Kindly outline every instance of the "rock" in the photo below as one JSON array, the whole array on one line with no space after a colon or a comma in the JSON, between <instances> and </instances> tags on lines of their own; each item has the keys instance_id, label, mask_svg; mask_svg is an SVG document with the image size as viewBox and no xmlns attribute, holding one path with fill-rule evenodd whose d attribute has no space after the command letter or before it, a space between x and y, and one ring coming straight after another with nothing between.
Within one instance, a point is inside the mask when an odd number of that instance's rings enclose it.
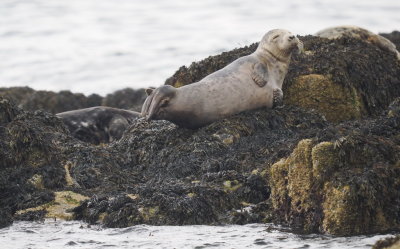
<instances>
[{"instance_id":1,"label":"rock","mask_svg":"<svg viewBox=\"0 0 400 249\"><path fill-rule=\"evenodd\" d=\"M354 87L346 88L338 84L333 83L327 76L316 74L310 74L306 75L302 75L294 79L292 86L288 88L285 94L285 104L301 106L306 109L314 109L325 116L328 121L337 122L345 120L358 119L365 115L366 113L361 96Z\"/></svg>"},{"instance_id":2,"label":"rock","mask_svg":"<svg viewBox=\"0 0 400 249\"><path fill-rule=\"evenodd\" d=\"M73 93L69 91L61 91L57 93L50 91L36 91L28 87L12 87L10 88L0 88L0 96L10 100L21 108L29 111L44 110L55 114L67 111L80 109L97 106L102 106L100 105L124 109L129 109L137 111L141 110L142 103L145 101L146 95L143 89L134 90L130 88L123 89L107 95L104 98L96 94L92 94L88 96L78 93Z\"/></svg>"},{"instance_id":3,"label":"rock","mask_svg":"<svg viewBox=\"0 0 400 249\"><path fill-rule=\"evenodd\" d=\"M75 193L71 191L62 191L58 192L54 192L55 197L53 201L44 204L36 207L17 211L16 216L20 219L27 220L26 216L29 214L31 215L39 212L41 218L50 218L66 220L71 220L73 217L71 210L80 204L84 200L88 199L88 197ZM32 221L32 218L27 219Z\"/></svg>"},{"instance_id":4,"label":"rock","mask_svg":"<svg viewBox=\"0 0 400 249\"><path fill-rule=\"evenodd\" d=\"M382 239L378 241L373 245L372 249L399 249L400 247L400 235L398 235L394 237L390 237L383 239Z\"/></svg>"},{"instance_id":5,"label":"rock","mask_svg":"<svg viewBox=\"0 0 400 249\"><path fill-rule=\"evenodd\" d=\"M77 93L72 93L69 91L62 91L58 93L53 92L49 91L36 91L31 88L27 87L11 87L9 88L0 88L0 96L9 99L16 104L21 108L28 111L45 110L52 113L57 113L72 110L101 105L101 98L98 94L93 94L87 97L85 95Z\"/></svg>"},{"instance_id":6,"label":"rock","mask_svg":"<svg viewBox=\"0 0 400 249\"><path fill-rule=\"evenodd\" d=\"M398 31L394 31L390 33L384 33L378 34L388 39L396 45L397 50L399 50L400 48L400 32Z\"/></svg>"},{"instance_id":7,"label":"rock","mask_svg":"<svg viewBox=\"0 0 400 249\"><path fill-rule=\"evenodd\" d=\"M299 142L296 148L288 158L280 160L271 167L271 197L274 208L278 215L278 220L304 232L320 232L338 235L381 233L400 229L400 217L397 211L400 203L400 193L392 190L400 188L400 176L399 115L389 118L385 116L375 120L365 120L354 123L345 123L336 127L328 127L324 129L313 139L306 139Z\"/></svg>"},{"instance_id":8,"label":"rock","mask_svg":"<svg viewBox=\"0 0 400 249\"><path fill-rule=\"evenodd\" d=\"M331 39L336 39L345 37L348 38L353 38L365 41L374 45L381 49L392 53L396 56L399 61L400 59L400 52L396 49L396 45L386 38L380 35L378 35L370 31L360 27L356 26L342 25L344 26L339 26L327 28L317 32L315 35L321 37Z\"/></svg>"},{"instance_id":9,"label":"rock","mask_svg":"<svg viewBox=\"0 0 400 249\"><path fill-rule=\"evenodd\" d=\"M299 37L304 43L304 54L298 55L293 55L289 70L283 85L284 103L310 109L315 109L332 122L339 122L373 115L377 115L387 108L390 103L400 94L400 68L399 63L390 51L383 50L377 45L352 37L345 37L333 40L311 36ZM164 83L177 87L198 81L207 75L225 66L237 58L254 52L257 43L250 46L223 53L219 55L209 57L199 62L193 63L188 67L182 67ZM306 91L309 86L311 91Z\"/></svg>"},{"instance_id":10,"label":"rock","mask_svg":"<svg viewBox=\"0 0 400 249\"><path fill-rule=\"evenodd\" d=\"M131 110L140 112L141 110L142 105L147 96L144 89L132 90L134 89L128 88L124 88L126 89L118 90L111 94L107 94L107 95L104 99L103 97L102 105L105 106L113 107L121 109L129 109Z\"/></svg>"},{"instance_id":11,"label":"rock","mask_svg":"<svg viewBox=\"0 0 400 249\"><path fill-rule=\"evenodd\" d=\"M172 225L193 224L217 224L228 222L262 221L270 212L265 209L266 205L260 205L270 196L267 181L260 174L265 165L267 156L269 164L291 152L291 145L315 132L327 123L318 115L311 112L305 112L295 107L287 107L274 110L258 110L231 117L198 130L180 129L167 121L147 122L141 119L134 123L119 141L109 145L98 146L82 143L72 137L56 117L48 113L23 111L2 100L0 106L1 113L16 113L5 120L0 131L1 174L0 189L4 195L0 202L0 210L7 210L8 217L16 219L40 219L45 216L39 210L50 210L41 208L32 210L28 208L42 207L55 200L60 190L72 190L76 193L89 196L91 201L84 201L74 210L74 217L91 222L101 222L107 226L118 227L144 223L157 225L168 224ZM225 143L213 134L236 134L232 143ZM254 212L243 213L240 219L236 218L240 209L250 206L256 207ZM31 212L17 213L17 211L27 209Z\"/></svg>"},{"instance_id":12,"label":"rock","mask_svg":"<svg viewBox=\"0 0 400 249\"><path fill-rule=\"evenodd\" d=\"M108 209L115 196L107 194L83 204L75 210L77 217L92 222L102 219L107 226L117 227L144 223L153 225L216 224L233 221L236 213L231 211L246 207L246 203L257 204L266 200L269 194L267 182L255 172L260 172L265 164L265 155L269 155L271 163L282 155L290 153L290 147L284 141L297 141L302 137L307 136L312 127L322 127L326 123L320 116L310 113L299 115L302 111L293 107L289 109L282 109L270 111L264 110L253 111L225 119L198 130L181 129L166 121L157 121L149 123L142 119L132 125L119 142L109 145L113 152L113 175L116 171L116 158L120 158L119 164L124 173L119 173L119 184L130 186L128 193L137 196L134 200L126 197L126 193L121 197L123 202L118 209ZM105 171L91 163L90 167L98 174L88 179L88 166L78 162L72 171L78 184L87 188L110 188L102 193L111 193L115 188L104 175L110 175L109 170ZM238 134L236 140L228 144L213 134ZM248 215L247 219L258 217L259 223L269 211L260 209L258 216ZM288 132L287 127L293 131L300 132ZM127 178L127 171L132 175ZM120 210L125 215L120 215ZM253 172L257 168L261 170ZM299 123L303 124L300 129Z\"/></svg>"},{"instance_id":13,"label":"rock","mask_svg":"<svg viewBox=\"0 0 400 249\"><path fill-rule=\"evenodd\" d=\"M15 117L21 113L21 110L17 108L14 107L11 102L7 99L0 98L0 125L4 125L12 121Z\"/></svg>"},{"instance_id":14,"label":"rock","mask_svg":"<svg viewBox=\"0 0 400 249\"><path fill-rule=\"evenodd\" d=\"M57 143L63 143L62 138L68 137L66 129L56 117L46 113L40 112L32 113L26 112L10 104L10 102L0 97L0 117L7 117L1 119L0 134L0 168L1 172L0 183L0 191L2 195L0 202L0 209L3 215L0 216L0 224L8 224L12 219L11 217L19 210L38 206L51 201L54 197L53 192L49 189L56 189L64 186L64 176L63 169L59 163L63 157L60 153Z\"/></svg>"},{"instance_id":15,"label":"rock","mask_svg":"<svg viewBox=\"0 0 400 249\"><path fill-rule=\"evenodd\" d=\"M142 104L146 97L144 89L135 90L127 88L108 95L104 98L96 94L86 96L82 94L74 94L68 91L62 91L58 93L47 91L36 91L27 87L13 87L11 88L0 88L0 95L14 103L23 109L31 111L40 110L48 111L54 114L66 111L88 108L102 105L122 109L127 109L136 110L140 112ZM112 138L120 138L125 128L128 124L127 120L117 118L112 120L116 123L110 127L113 129L103 131L102 127L92 126L77 130L73 122L67 123L67 127L72 128L71 133L77 138L83 141L95 144L104 143L110 143L109 134L113 134ZM102 132L104 136L99 135L94 131ZM5 113L3 115L12 115ZM72 132L73 129L77 132Z\"/></svg>"},{"instance_id":16,"label":"rock","mask_svg":"<svg viewBox=\"0 0 400 249\"><path fill-rule=\"evenodd\" d=\"M1 97L9 99L12 102L17 105L23 100L28 98L36 91L31 88L27 87L12 87L8 88L0 88L0 95ZM20 108L22 107L20 106L19 106Z\"/></svg>"},{"instance_id":17,"label":"rock","mask_svg":"<svg viewBox=\"0 0 400 249\"><path fill-rule=\"evenodd\" d=\"M0 96L9 99L14 103L18 105L22 109L31 111L40 110L45 110L52 113L57 113L66 111L71 110L84 108L88 107L101 105L101 101L102 99L99 95L93 94L87 97L85 95L77 93L73 93L69 91L60 91L59 93L55 93L50 91L36 91L30 88L26 87L12 87L10 88L0 88Z\"/></svg>"}]
</instances>

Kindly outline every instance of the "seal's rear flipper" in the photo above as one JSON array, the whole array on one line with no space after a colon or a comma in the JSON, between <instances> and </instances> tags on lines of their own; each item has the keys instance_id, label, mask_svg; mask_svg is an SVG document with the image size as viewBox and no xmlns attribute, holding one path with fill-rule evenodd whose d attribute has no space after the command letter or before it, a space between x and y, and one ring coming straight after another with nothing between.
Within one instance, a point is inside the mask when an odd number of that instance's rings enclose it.
<instances>
[{"instance_id":1,"label":"seal's rear flipper","mask_svg":"<svg viewBox=\"0 0 400 249\"><path fill-rule=\"evenodd\" d=\"M267 83L268 74L267 70L263 64L259 63L258 63L256 64L255 64L251 73L251 76L254 82L260 87L262 87L266 85Z\"/></svg>"}]
</instances>

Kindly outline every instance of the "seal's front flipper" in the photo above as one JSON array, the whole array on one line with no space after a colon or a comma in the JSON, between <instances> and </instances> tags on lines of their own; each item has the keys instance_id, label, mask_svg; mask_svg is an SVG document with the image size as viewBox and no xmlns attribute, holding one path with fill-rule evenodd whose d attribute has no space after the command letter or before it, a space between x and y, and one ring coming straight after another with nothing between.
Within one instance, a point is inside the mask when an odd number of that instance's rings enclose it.
<instances>
[{"instance_id":1,"label":"seal's front flipper","mask_svg":"<svg viewBox=\"0 0 400 249\"><path fill-rule=\"evenodd\" d=\"M256 63L258 64L255 64L251 73L252 78L256 84L260 87L262 87L266 85L267 83L267 75L268 75L266 67L262 64L260 63Z\"/></svg>"},{"instance_id":2,"label":"seal's front flipper","mask_svg":"<svg viewBox=\"0 0 400 249\"><path fill-rule=\"evenodd\" d=\"M275 107L283 105L283 93L281 89L279 88L275 88L273 91L273 108L275 108Z\"/></svg>"}]
</instances>

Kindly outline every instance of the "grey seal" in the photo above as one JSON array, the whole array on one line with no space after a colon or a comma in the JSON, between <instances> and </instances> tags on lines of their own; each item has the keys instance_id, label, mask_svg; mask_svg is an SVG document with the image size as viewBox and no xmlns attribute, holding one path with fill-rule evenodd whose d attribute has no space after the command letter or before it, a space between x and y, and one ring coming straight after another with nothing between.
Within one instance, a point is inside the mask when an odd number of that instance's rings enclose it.
<instances>
[{"instance_id":1,"label":"grey seal","mask_svg":"<svg viewBox=\"0 0 400 249\"><path fill-rule=\"evenodd\" d=\"M317 32L315 35L321 37L331 39L337 39L343 37L351 37L364 40L377 46L383 50L391 52L395 54L398 60L400 60L400 52L396 49L396 45L386 38L363 28L356 26L346 25L341 26L330 27Z\"/></svg>"},{"instance_id":2,"label":"grey seal","mask_svg":"<svg viewBox=\"0 0 400 249\"><path fill-rule=\"evenodd\" d=\"M73 136L83 141L94 144L107 143L119 140L129 124L134 120L140 117L140 113L132 111L108 107L102 106L88 108L75 110L55 114L60 118L69 130Z\"/></svg>"},{"instance_id":3,"label":"grey seal","mask_svg":"<svg viewBox=\"0 0 400 249\"><path fill-rule=\"evenodd\" d=\"M141 114L148 120L168 120L182 127L194 129L211 123L222 118L244 111L264 107L270 108L282 104L283 94L281 88L288 69L292 52L296 49L303 50L303 44L299 39L287 30L279 29L274 29L265 34L254 53L240 58L223 68L207 76L198 82L178 88L166 85L154 89L149 87L146 91L148 96L143 104Z\"/></svg>"}]
</instances>

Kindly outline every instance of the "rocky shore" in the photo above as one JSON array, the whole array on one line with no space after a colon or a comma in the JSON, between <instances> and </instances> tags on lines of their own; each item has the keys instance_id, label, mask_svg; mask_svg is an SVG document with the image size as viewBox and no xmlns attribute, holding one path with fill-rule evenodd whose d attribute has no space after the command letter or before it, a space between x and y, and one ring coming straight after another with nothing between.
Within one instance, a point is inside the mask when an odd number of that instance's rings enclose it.
<instances>
[{"instance_id":1,"label":"rocky shore","mask_svg":"<svg viewBox=\"0 0 400 249\"><path fill-rule=\"evenodd\" d=\"M63 112L73 110L97 106L106 106L136 111L140 111L143 103L146 97L146 95L143 89L134 90L129 88L123 89L107 95L104 97L96 94L92 94L88 96L78 93L73 93L69 91L62 91L57 93L50 91L37 91L28 87L12 87L10 88L0 88L0 97L6 98L19 107L27 111L45 110L46 111L54 114Z\"/></svg>"},{"instance_id":2,"label":"rocky shore","mask_svg":"<svg viewBox=\"0 0 400 249\"><path fill-rule=\"evenodd\" d=\"M138 109L144 99L144 93L126 89L103 98L97 95L85 96L68 92L54 93L22 88L0 89L0 213L0 227L8 226L15 220L38 220L48 217L83 220L92 223L100 223L108 227L124 227L139 224L168 225L205 224L243 224L255 222L274 222L290 226L294 231L304 233L324 233L342 236L400 231L400 64L395 55L363 40L350 38L331 40L311 36L299 37L304 43L305 53L293 57L284 85L284 106L271 110L260 109L239 114L196 130L182 129L166 121L147 122L140 118L130 126L119 141L109 144L94 145L82 142L71 136L60 120L51 113L98 105ZM195 82L234 60L255 50L257 43L180 67L165 83L178 87ZM399 39L398 31L384 35L398 45Z\"/></svg>"}]
</instances>

